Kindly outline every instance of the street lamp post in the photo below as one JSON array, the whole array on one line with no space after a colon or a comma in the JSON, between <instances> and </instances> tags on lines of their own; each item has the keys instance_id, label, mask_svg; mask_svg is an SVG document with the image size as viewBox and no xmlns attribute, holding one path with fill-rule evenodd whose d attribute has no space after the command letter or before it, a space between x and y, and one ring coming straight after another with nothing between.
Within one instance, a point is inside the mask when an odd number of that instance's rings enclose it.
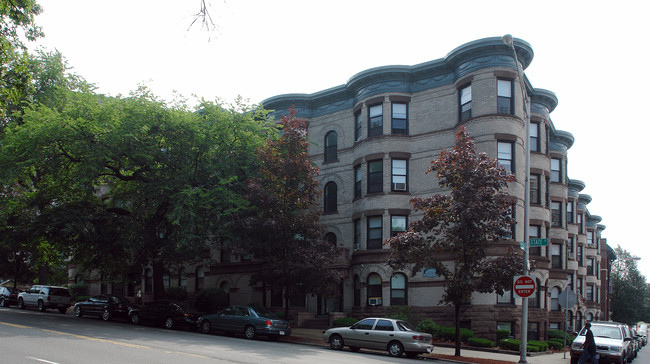
<instances>
[{"instance_id":1,"label":"street lamp post","mask_svg":"<svg viewBox=\"0 0 650 364\"><path fill-rule=\"evenodd\" d=\"M524 252L523 275L527 276L529 272L528 266L529 258L529 221L530 199L530 104L528 99L522 72L514 45L513 37L508 33L501 38L503 42L512 49L513 53L519 81L524 109L525 119L526 138L523 144L525 151L525 174L524 215ZM526 356L528 321L528 297L522 298L522 313L520 357L519 363L523 364L527 363Z\"/></svg>"}]
</instances>

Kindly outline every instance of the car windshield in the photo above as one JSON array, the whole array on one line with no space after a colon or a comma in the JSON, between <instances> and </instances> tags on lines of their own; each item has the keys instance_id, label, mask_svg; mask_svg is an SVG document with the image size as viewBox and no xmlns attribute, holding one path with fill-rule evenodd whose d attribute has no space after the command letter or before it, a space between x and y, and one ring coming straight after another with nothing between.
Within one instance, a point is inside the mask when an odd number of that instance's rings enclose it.
<instances>
[{"instance_id":1,"label":"car windshield","mask_svg":"<svg viewBox=\"0 0 650 364\"><path fill-rule=\"evenodd\" d=\"M617 327L592 325L591 330L595 338L596 337L616 339L622 339L621 330ZM586 334L586 329L583 329L580 335L583 336Z\"/></svg>"},{"instance_id":2,"label":"car windshield","mask_svg":"<svg viewBox=\"0 0 650 364\"><path fill-rule=\"evenodd\" d=\"M256 312L260 318L261 317L271 319L280 319L274 313L266 309L255 309L254 312Z\"/></svg>"},{"instance_id":3,"label":"car windshield","mask_svg":"<svg viewBox=\"0 0 650 364\"><path fill-rule=\"evenodd\" d=\"M397 325L400 331L416 331L415 327L410 323L406 321L397 321Z\"/></svg>"}]
</instances>

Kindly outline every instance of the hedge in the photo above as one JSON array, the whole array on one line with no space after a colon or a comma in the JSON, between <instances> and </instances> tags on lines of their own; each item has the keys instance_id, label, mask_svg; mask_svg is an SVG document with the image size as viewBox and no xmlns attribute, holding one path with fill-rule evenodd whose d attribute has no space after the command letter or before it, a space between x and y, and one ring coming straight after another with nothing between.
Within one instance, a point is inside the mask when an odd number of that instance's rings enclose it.
<instances>
[{"instance_id":1,"label":"hedge","mask_svg":"<svg viewBox=\"0 0 650 364\"><path fill-rule=\"evenodd\" d=\"M497 337L497 342L499 342L503 339L505 339L509 338L510 334L510 330L504 329L498 329L496 333Z\"/></svg>"},{"instance_id":2,"label":"hedge","mask_svg":"<svg viewBox=\"0 0 650 364\"><path fill-rule=\"evenodd\" d=\"M563 342L559 342L555 340L549 340L547 343L549 348L553 349L554 350L559 350L563 349L564 345L564 343Z\"/></svg>"},{"instance_id":3,"label":"hedge","mask_svg":"<svg viewBox=\"0 0 650 364\"><path fill-rule=\"evenodd\" d=\"M507 350L518 351L520 350L520 346L521 344L520 340L512 339L507 338L509 339L502 339L499 343L499 347L500 347Z\"/></svg>"},{"instance_id":4,"label":"hedge","mask_svg":"<svg viewBox=\"0 0 650 364\"><path fill-rule=\"evenodd\" d=\"M455 335L456 327L440 326L439 338L448 341L455 341ZM460 330L461 338L461 342L467 342L469 338L474 336L474 332L468 329L461 328Z\"/></svg>"},{"instance_id":5,"label":"hedge","mask_svg":"<svg viewBox=\"0 0 650 364\"><path fill-rule=\"evenodd\" d=\"M536 351L547 351L548 349L548 345L546 342L534 340L532 340L527 342L527 346L532 346L537 347L540 349Z\"/></svg>"},{"instance_id":6,"label":"hedge","mask_svg":"<svg viewBox=\"0 0 650 364\"><path fill-rule=\"evenodd\" d=\"M347 327L351 326L360 320L350 317L341 317L343 318L338 318L333 320L333 326L336 327Z\"/></svg>"},{"instance_id":7,"label":"hedge","mask_svg":"<svg viewBox=\"0 0 650 364\"><path fill-rule=\"evenodd\" d=\"M479 338L471 337L469 338L468 339L468 345L476 347L481 347L490 348L494 347L494 342L490 340L482 338Z\"/></svg>"},{"instance_id":8,"label":"hedge","mask_svg":"<svg viewBox=\"0 0 650 364\"><path fill-rule=\"evenodd\" d=\"M416 329L417 331L431 334L433 338L438 338L440 335L440 326L436 324L433 320L432 320L428 318L422 320L417 324Z\"/></svg>"}]
</instances>

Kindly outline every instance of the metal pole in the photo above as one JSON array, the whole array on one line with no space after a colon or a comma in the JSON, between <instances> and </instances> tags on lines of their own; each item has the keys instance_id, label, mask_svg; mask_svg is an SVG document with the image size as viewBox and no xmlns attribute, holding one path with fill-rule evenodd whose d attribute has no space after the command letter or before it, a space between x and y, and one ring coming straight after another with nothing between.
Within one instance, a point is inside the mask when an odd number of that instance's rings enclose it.
<instances>
[{"instance_id":1,"label":"metal pole","mask_svg":"<svg viewBox=\"0 0 650 364\"><path fill-rule=\"evenodd\" d=\"M511 35L507 34L502 37L502 41L512 49L517 70L524 107L526 138L523 144L525 151L525 180L524 209L524 251L523 274L526 277L529 273L528 265L529 259L529 220L530 198L530 104L528 99L522 72L518 59L514 45L514 41ZM528 297L522 298L522 313L520 359L518 363L527 364L526 355L527 340L528 320Z\"/></svg>"}]
</instances>

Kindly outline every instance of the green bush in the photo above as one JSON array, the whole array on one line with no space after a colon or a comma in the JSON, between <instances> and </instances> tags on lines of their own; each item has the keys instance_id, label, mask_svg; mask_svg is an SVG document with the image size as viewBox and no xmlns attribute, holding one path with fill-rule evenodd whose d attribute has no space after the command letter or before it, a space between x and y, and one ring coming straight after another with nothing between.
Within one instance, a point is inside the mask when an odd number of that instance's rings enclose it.
<instances>
[{"instance_id":1,"label":"green bush","mask_svg":"<svg viewBox=\"0 0 650 364\"><path fill-rule=\"evenodd\" d=\"M68 286L68 289L70 293L72 300L76 301L80 301L78 297L84 296L88 297L87 287L83 284L73 284Z\"/></svg>"},{"instance_id":2,"label":"green bush","mask_svg":"<svg viewBox=\"0 0 650 364\"><path fill-rule=\"evenodd\" d=\"M512 339L507 338L509 339L502 339L499 343L499 347L500 347L507 350L518 351L520 350L521 342L520 340Z\"/></svg>"},{"instance_id":3,"label":"green bush","mask_svg":"<svg viewBox=\"0 0 650 364\"><path fill-rule=\"evenodd\" d=\"M469 338L468 339L468 345L476 347L481 347L490 348L494 347L494 342L490 340L482 338L479 338L471 337Z\"/></svg>"},{"instance_id":4,"label":"green bush","mask_svg":"<svg viewBox=\"0 0 650 364\"><path fill-rule=\"evenodd\" d=\"M415 325L417 325L421 319L420 315L412 313L410 306L403 305L399 306L391 306L387 307L385 313L385 317L391 318L399 320L407 321Z\"/></svg>"},{"instance_id":5,"label":"green bush","mask_svg":"<svg viewBox=\"0 0 650 364\"><path fill-rule=\"evenodd\" d=\"M568 333L565 335L564 331L560 330L550 330L549 329L548 334L549 339L554 339L556 338L563 342L563 341L566 335L567 345L571 344L574 338L571 334Z\"/></svg>"},{"instance_id":6,"label":"green bush","mask_svg":"<svg viewBox=\"0 0 650 364\"><path fill-rule=\"evenodd\" d=\"M564 344L563 342L559 342L555 340L549 340L547 343L549 348L550 348L554 350L559 350L563 349Z\"/></svg>"},{"instance_id":7,"label":"green bush","mask_svg":"<svg viewBox=\"0 0 650 364\"><path fill-rule=\"evenodd\" d=\"M333 326L336 327L347 327L351 326L360 320L350 317L341 317L343 318L338 318L333 320Z\"/></svg>"},{"instance_id":8,"label":"green bush","mask_svg":"<svg viewBox=\"0 0 650 364\"><path fill-rule=\"evenodd\" d=\"M440 337L440 326L436 324L433 320L432 320L428 318L422 320L417 324L416 329L418 331L431 334L433 338L437 338L436 339Z\"/></svg>"},{"instance_id":9,"label":"green bush","mask_svg":"<svg viewBox=\"0 0 650 364\"><path fill-rule=\"evenodd\" d=\"M198 291L195 297L194 307L201 312L205 312L212 313L217 311L227 306L228 304L228 294L219 288L206 288Z\"/></svg>"},{"instance_id":10,"label":"green bush","mask_svg":"<svg viewBox=\"0 0 650 364\"><path fill-rule=\"evenodd\" d=\"M505 339L509 338L510 334L510 330L502 329L498 330L497 330L496 334L497 338L497 342L499 342L503 339Z\"/></svg>"},{"instance_id":11,"label":"green bush","mask_svg":"<svg viewBox=\"0 0 650 364\"><path fill-rule=\"evenodd\" d=\"M532 340L527 343L527 346L534 346L539 348L540 349L536 351L547 351L548 349L548 345L546 342L534 340Z\"/></svg>"},{"instance_id":12,"label":"green bush","mask_svg":"<svg viewBox=\"0 0 650 364\"><path fill-rule=\"evenodd\" d=\"M187 300L189 296L185 288L183 287L167 287L165 290L165 297L170 300L177 301L185 301Z\"/></svg>"},{"instance_id":13,"label":"green bush","mask_svg":"<svg viewBox=\"0 0 650 364\"><path fill-rule=\"evenodd\" d=\"M440 326L440 330L439 337L444 340L449 341L455 341L455 331L456 331L455 327ZM466 342L469 338L474 336L474 332L468 329L461 328L460 330L461 338L461 342Z\"/></svg>"},{"instance_id":14,"label":"green bush","mask_svg":"<svg viewBox=\"0 0 650 364\"><path fill-rule=\"evenodd\" d=\"M542 351L539 346L531 345L527 345L527 352L538 352Z\"/></svg>"}]
</instances>

